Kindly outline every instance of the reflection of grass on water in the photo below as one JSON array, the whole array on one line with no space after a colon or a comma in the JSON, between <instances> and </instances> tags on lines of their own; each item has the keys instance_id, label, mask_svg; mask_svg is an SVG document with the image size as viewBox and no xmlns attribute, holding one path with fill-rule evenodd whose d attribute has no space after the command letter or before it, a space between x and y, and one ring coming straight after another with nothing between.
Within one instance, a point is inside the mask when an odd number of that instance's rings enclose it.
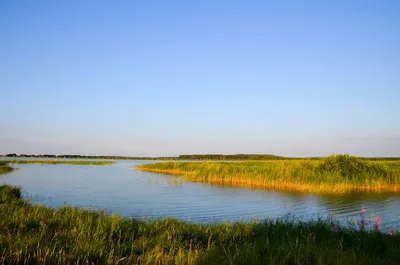
<instances>
[{"instance_id":1,"label":"reflection of grass on water","mask_svg":"<svg viewBox=\"0 0 400 265\"><path fill-rule=\"evenodd\" d=\"M0 264L164 264L296 264L300 265L305 264L400 264L400 234L393 232L386 234L378 231L362 230L339 226L336 222L325 220L310 221L304 222L291 218L248 223L242 222L233 223L193 224L173 219L161 219L145 221L136 219L124 219L116 215L109 215L105 213L63 206L59 209L53 209L42 206L35 206L22 199L20 189L3 184L0 189Z\"/></svg>"},{"instance_id":2,"label":"reflection of grass on water","mask_svg":"<svg viewBox=\"0 0 400 265\"><path fill-rule=\"evenodd\" d=\"M56 165L60 164L77 165L108 165L116 163L113 161L92 161L86 160L88 161L82 160L6 160L2 161L2 162L10 164L45 164Z\"/></svg>"},{"instance_id":3,"label":"reflection of grass on water","mask_svg":"<svg viewBox=\"0 0 400 265\"><path fill-rule=\"evenodd\" d=\"M365 159L347 155L333 155L321 160L299 160L265 161L219 162L164 162L140 165L134 168L139 170L164 173L180 176L186 181L201 182L213 184L222 184L236 186L263 188L309 192L336 193L359 191L384 192L400 192L400 161L369 161Z\"/></svg>"},{"instance_id":4,"label":"reflection of grass on water","mask_svg":"<svg viewBox=\"0 0 400 265\"><path fill-rule=\"evenodd\" d=\"M158 184L167 185L175 187L181 187L183 180L179 178L173 177L175 178L163 179L158 179L160 178L153 179L149 179L145 182L148 184Z\"/></svg>"},{"instance_id":5,"label":"reflection of grass on water","mask_svg":"<svg viewBox=\"0 0 400 265\"><path fill-rule=\"evenodd\" d=\"M171 186L177 187L181 187L183 180L182 180L178 178L172 178L168 180L168 184Z\"/></svg>"}]
</instances>

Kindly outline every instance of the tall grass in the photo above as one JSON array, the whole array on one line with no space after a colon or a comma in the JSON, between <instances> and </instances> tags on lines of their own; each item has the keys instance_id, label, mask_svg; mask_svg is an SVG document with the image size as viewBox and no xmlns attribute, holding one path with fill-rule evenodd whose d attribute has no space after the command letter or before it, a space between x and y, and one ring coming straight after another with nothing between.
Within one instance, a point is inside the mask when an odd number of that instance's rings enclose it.
<instances>
[{"instance_id":1,"label":"tall grass","mask_svg":"<svg viewBox=\"0 0 400 265\"><path fill-rule=\"evenodd\" d=\"M394 233L390 235L375 231L359 230L349 227L339 227L334 221L324 220L304 222L291 218L250 223L192 224L172 219L145 220L131 219L122 219L117 215L113 215L64 206L59 209L53 209L42 206L34 206L22 199L20 189L3 184L0 188L0 264L223 264L324 264L400 264L400 235Z\"/></svg>"},{"instance_id":2,"label":"tall grass","mask_svg":"<svg viewBox=\"0 0 400 265\"><path fill-rule=\"evenodd\" d=\"M116 162L111 161L107 161L77 160L3 160L2 162L10 164L46 164L55 165L59 164L78 165L109 165L114 163Z\"/></svg>"},{"instance_id":3,"label":"tall grass","mask_svg":"<svg viewBox=\"0 0 400 265\"><path fill-rule=\"evenodd\" d=\"M299 191L311 192L340 193L356 191L387 192L400 192L400 161L368 161L364 159L347 155L333 155L320 160L299 160L251 162L201 162L197 163L189 162L163 162L151 164L140 165L134 168L139 170L171 174L181 176L187 181L200 182L214 184L222 184L247 187L252 187Z\"/></svg>"},{"instance_id":4,"label":"tall grass","mask_svg":"<svg viewBox=\"0 0 400 265\"><path fill-rule=\"evenodd\" d=\"M0 161L0 174L3 174L8 173L13 171L13 168L7 165L7 163Z\"/></svg>"}]
</instances>

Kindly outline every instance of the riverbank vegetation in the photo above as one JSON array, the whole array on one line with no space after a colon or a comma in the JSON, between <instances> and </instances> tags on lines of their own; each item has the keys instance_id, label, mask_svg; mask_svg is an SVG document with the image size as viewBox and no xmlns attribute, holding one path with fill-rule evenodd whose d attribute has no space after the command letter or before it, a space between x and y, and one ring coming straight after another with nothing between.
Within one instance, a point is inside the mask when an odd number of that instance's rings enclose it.
<instances>
[{"instance_id":1,"label":"riverbank vegetation","mask_svg":"<svg viewBox=\"0 0 400 265\"><path fill-rule=\"evenodd\" d=\"M2 161L0 161L0 174L3 174L8 173L13 171L13 168L9 166L8 165L8 164Z\"/></svg>"},{"instance_id":2,"label":"riverbank vegetation","mask_svg":"<svg viewBox=\"0 0 400 265\"><path fill-rule=\"evenodd\" d=\"M60 164L77 165L109 165L115 163L114 161L106 161L86 160L4 160L0 162L3 162L7 164L45 164L56 165Z\"/></svg>"},{"instance_id":3,"label":"riverbank vegetation","mask_svg":"<svg viewBox=\"0 0 400 265\"><path fill-rule=\"evenodd\" d=\"M261 222L243 223L192 224L172 219L144 220L121 218L117 215L108 215L103 212L97 212L64 206L59 209L53 209L31 204L22 198L20 188L4 185L0 187L0 264L251 264L371 264L400 264L400 236L397 231L383 232L339 226L335 221L321 220L304 222L289 217L277 220L266 220Z\"/></svg>"},{"instance_id":4,"label":"riverbank vegetation","mask_svg":"<svg viewBox=\"0 0 400 265\"><path fill-rule=\"evenodd\" d=\"M348 155L332 155L323 159L315 160L254 161L232 162L201 162L197 163L187 162L164 162L140 165L134 168L139 170L177 175L182 177L187 181L247 187L274 189L310 192L340 193L356 191L385 192L400 192L400 161L372 161Z\"/></svg>"}]
</instances>

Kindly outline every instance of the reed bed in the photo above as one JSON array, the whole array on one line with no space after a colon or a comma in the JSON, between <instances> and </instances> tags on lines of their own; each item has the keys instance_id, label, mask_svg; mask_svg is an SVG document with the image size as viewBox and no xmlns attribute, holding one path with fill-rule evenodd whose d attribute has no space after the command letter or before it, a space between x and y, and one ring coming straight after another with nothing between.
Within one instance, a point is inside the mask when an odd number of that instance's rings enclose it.
<instances>
[{"instance_id":1,"label":"reed bed","mask_svg":"<svg viewBox=\"0 0 400 265\"><path fill-rule=\"evenodd\" d=\"M113 161L105 161L85 160L5 160L1 162L3 162L9 164L42 164L57 165L61 164L76 165L108 165L116 163Z\"/></svg>"},{"instance_id":2,"label":"reed bed","mask_svg":"<svg viewBox=\"0 0 400 265\"><path fill-rule=\"evenodd\" d=\"M272 161L212 162L163 162L136 166L135 169L146 171L169 174L180 176L186 181L228 185L245 187L273 189L308 192L333 193L342 193L358 191L371 192L400 192L400 161L369 161L362 158L346 155L333 155L320 160L294 160Z\"/></svg>"},{"instance_id":3,"label":"reed bed","mask_svg":"<svg viewBox=\"0 0 400 265\"><path fill-rule=\"evenodd\" d=\"M56 209L31 204L21 198L20 188L4 185L0 189L0 264L182 264L315 264L400 264L400 235L396 230L385 233L375 230L360 230L353 227L342 227L332 220L301 221L292 217L248 223L239 222L235 223L193 224L173 219L142 220L136 219L124 219L115 214L110 216L104 212L90 211L66 206Z\"/></svg>"},{"instance_id":4,"label":"reed bed","mask_svg":"<svg viewBox=\"0 0 400 265\"><path fill-rule=\"evenodd\" d=\"M0 174L5 174L13 171L13 168L7 165L8 164L4 162L0 162Z\"/></svg>"}]
</instances>

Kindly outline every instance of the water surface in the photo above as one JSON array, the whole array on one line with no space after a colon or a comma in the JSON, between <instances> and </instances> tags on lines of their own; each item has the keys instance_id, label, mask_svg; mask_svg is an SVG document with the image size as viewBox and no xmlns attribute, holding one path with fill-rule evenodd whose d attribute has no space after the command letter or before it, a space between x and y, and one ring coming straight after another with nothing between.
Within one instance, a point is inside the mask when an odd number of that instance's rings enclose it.
<instances>
[{"instance_id":1,"label":"water surface","mask_svg":"<svg viewBox=\"0 0 400 265\"><path fill-rule=\"evenodd\" d=\"M367 208L365 218L372 223L376 215L380 215L383 229L394 228L400 229L400 194L369 194L365 193L342 195L323 195L241 188L192 183L178 182L176 178L168 175L129 170L131 166L156 161L142 161L122 160L115 164L103 166L59 165L40 165L36 164L12 165L16 170L12 173L0 176L0 185L5 183L22 187L25 196L31 198L34 203L55 207L59 207L66 203L70 205L83 207L91 209L104 209L110 212L117 213L125 217L143 217L147 218L162 217L173 217L192 222L232 221L282 217L291 214L299 218L306 219L332 216L341 222L354 221L360 218L360 208Z\"/></svg>"}]
</instances>

